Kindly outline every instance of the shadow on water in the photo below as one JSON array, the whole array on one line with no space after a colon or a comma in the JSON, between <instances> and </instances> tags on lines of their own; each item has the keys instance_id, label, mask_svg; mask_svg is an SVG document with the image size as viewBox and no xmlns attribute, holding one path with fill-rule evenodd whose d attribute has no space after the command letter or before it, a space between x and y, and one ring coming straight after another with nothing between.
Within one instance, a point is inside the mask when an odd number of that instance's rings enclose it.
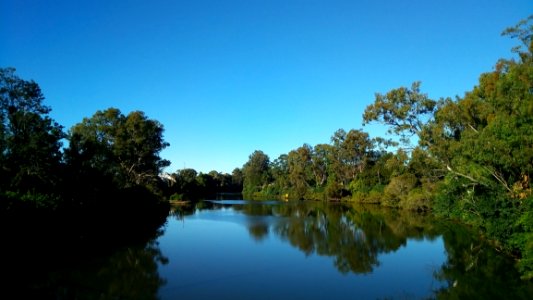
<instances>
[{"instance_id":1,"label":"shadow on water","mask_svg":"<svg viewBox=\"0 0 533 300\"><path fill-rule=\"evenodd\" d=\"M158 264L164 264L168 262L159 249L156 239L163 234L162 227L168 215L168 206L164 205L123 206L109 207L106 212L92 210L72 212L26 212L2 216L0 231L2 242L0 257L2 268L2 293L9 296L5 299L156 299L158 290L165 282L157 272Z\"/></svg>"}]
</instances>

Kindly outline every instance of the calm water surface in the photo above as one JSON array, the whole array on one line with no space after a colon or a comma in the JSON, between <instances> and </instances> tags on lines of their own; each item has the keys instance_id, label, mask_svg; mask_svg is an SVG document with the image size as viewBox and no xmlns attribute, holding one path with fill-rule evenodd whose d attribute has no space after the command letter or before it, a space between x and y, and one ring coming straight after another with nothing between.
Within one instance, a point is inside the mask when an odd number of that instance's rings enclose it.
<instances>
[{"instance_id":1,"label":"calm water surface","mask_svg":"<svg viewBox=\"0 0 533 300\"><path fill-rule=\"evenodd\" d=\"M49 243L36 245L21 255L14 242L7 243L16 250L2 255L3 291L16 295L1 298L10 299L252 299L525 299L532 299L533 291L532 283L521 282L511 260L496 252L464 227L412 212L381 209L374 206L353 206L312 202L251 202L239 200L227 201L204 201L188 206L174 208L163 227L146 244L146 240L112 249L105 250L106 243L100 243L93 249L85 250L85 246L70 248L68 239L59 246ZM94 249L100 249L99 254L94 256Z\"/></svg>"},{"instance_id":2,"label":"calm water surface","mask_svg":"<svg viewBox=\"0 0 533 300\"><path fill-rule=\"evenodd\" d=\"M491 298L507 299L526 298L532 290L530 286L519 281L510 261L492 251L465 229L454 224L438 221L428 216L413 213L379 209L375 207L350 207L338 204L229 201L207 201L188 208L179 208L169 217L164 234L157 240L159 249L166 259L158 264L158 274L164 281L157 292L161 299L326 299L347 298L354 299Z\"/></svg>"}]
</instances>

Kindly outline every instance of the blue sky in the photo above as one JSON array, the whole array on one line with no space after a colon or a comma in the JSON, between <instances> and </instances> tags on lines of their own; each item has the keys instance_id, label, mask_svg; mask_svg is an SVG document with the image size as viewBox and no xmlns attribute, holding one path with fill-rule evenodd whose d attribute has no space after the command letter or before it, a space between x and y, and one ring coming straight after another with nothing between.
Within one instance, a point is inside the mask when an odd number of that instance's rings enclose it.
<instances>
[{"instance_id":1,"label":"blue sky","mask_svg":"<svg viewBox=\"0 0 533 300\"><path fill-rule=\"evenodd\" d=\"M415 0L411 1L341 1L283 0L214 1L128 0L121 1L1 0L0 5L0 67L14 66L19 76L39 83L52 110L51 116L67 129L99 110L117 106L124 114L138 109L165 125L165 139L172 145L161 154L172 162L170 172L186 167L205 172L212 170L227 172L243 165L254 150L262 150L273 159L304 144L327 143L336 129L362 128L361 117L365 107L374 101L374 94L422 80L422 90L434 98L461 95L475 85L480 73L491 71L498 58L511 58L510 48L518 43L499 34L533 12L533 4L530 0L440 1ZM375 125L364 127L372 136L384 135L384 128Z\"/></svg>"}]
</instances>

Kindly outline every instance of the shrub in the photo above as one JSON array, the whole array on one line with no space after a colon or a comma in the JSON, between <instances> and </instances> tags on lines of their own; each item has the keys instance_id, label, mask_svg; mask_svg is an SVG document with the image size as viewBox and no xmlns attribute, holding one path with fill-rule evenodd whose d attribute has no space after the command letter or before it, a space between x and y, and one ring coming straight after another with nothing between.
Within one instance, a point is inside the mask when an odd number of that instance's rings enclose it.
<instances>
[{"instance_id":1,"label":"shrub","mask_svg":"<svg viewBox=\"0 0 533 300\"><path fill-rule=\"evenodd\" d=\"M406 197L410 191L414 188L417 183L417 178L412 174L407 173L396 177L392 178L389 184L385 187L384 191L383 204L387 206L398 207L402 198Z\"/></svg>"},{"instance_id":2,"label":"shrub","mask_svg":"<svg viewBox=\"0 0 533 300\"><path fill-rule=\"evenodd\" d=\"M415 188L411 190L410 189L409 193L400 200L399 205L403 208L413 210L425 211L430 209L431 204L428 195L424 192L422 188Z\"/></svg>"}]
</instances>

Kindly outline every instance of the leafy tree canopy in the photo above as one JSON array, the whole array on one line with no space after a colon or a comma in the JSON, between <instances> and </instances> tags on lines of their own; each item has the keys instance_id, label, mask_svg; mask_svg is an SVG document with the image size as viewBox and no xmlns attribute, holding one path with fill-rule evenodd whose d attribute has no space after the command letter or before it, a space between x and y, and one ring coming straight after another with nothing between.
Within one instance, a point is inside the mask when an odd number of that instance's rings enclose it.
<instances>
[{"instance_id":1,"label":"leafy tree canopy","mask_svg":"<svg viewBox=\"0 0 533 300\"><path fill-rule=\"evenodd\" d=\"M99 171L114 178L125 187L136 185L148 185L153 183L163 168L170 165L169 161L160 158L159 153L169 145L163 138L163 126L159 122L147 118L143 112L135 111L125 116L117 108L110 108L104 111L98 111L90 118L86 118L80 123L74 126L69 132L70 147L67 151L69 161L74 165Z\"/></svg>"},{"instance_id":2,"label":"leafy tree canopy","mask_svg":"<svg viewBox=\"0 0 533 300\"><path fill-rule=\"evenodd\" d=\"M52 192L58 182L58 171L61 160L61 140L64 136L61 126L52 120L47 114L52 110L43 104L44 97L38 84L33 81L27 81L20 78L15 74L15 69L11 68L0 69L0 169L1 185L5 189L21 193L34 192Z\"/></svg>"}]
</instances>

